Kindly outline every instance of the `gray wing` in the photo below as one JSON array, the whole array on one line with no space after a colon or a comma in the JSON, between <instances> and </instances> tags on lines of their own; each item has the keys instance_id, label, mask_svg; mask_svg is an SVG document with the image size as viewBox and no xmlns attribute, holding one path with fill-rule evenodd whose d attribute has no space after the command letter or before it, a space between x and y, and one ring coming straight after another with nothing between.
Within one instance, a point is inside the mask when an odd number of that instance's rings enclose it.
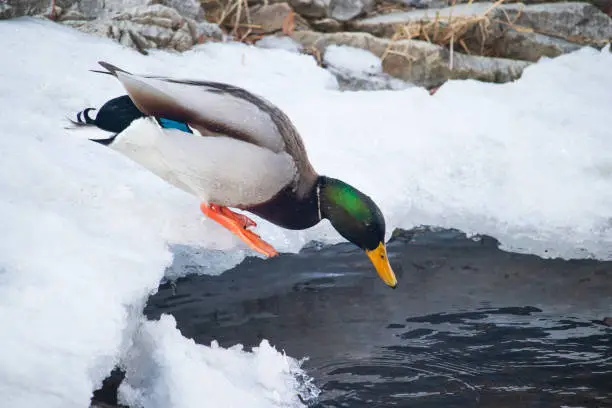
<instances>
[{"instance_id":1,"label":"gray wing","mask_svg":"<svg viewBox=\"0 0 612 408\"><path fill-rule=\"evenodd\" d=\"M315 181L317 176L309 161L301 138L288 117L278 108L268 101L241 88L221 83L205 81L180 80L163 77L134 75L105 62L99 63L120 80L136 106L146 115L159 116L188 123L205 136L223 135L260 146L278 153L284 151L295 159L299 177L295 186L299 195L306 193Z\"/></svg>"}]
</instances>

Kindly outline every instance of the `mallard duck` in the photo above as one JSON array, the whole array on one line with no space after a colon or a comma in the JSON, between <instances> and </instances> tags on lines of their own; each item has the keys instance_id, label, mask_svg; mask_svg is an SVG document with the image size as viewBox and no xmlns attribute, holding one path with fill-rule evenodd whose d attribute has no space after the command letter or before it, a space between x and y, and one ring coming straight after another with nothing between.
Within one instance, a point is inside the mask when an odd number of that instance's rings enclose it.
<instances>
[{"instance_id":1,"label":"mallard duck","mask_svg":"<svg viewBox=\"0 0 612 408\"><path fill-rule=\"evenodd\" d=\"M282 228L293 230L308 229L326 218L340 235L366 252L381 279L389 286L395 288L398 283L389 262L385 245L385 220L379 208L370 197L343 181L318 174L310 163L302 139L288 117L270 102L241 88L227 84L206 81L180 80L165 77L135 75L105 62L98 62L106 71L93 71L115 76L128 93L108 101L99 109L95 119L89 115L95 108L88 108L78 113L76 123L80 125L92 125L115 134L105 139L91 139L126 156L174 186L197 197L201 202L200 208L203 213L235 234L254 250L270 257L279 253L250 229L257 224L244 214L235 212L232 208L252 213Z\"/></svg>"}]
</instances>

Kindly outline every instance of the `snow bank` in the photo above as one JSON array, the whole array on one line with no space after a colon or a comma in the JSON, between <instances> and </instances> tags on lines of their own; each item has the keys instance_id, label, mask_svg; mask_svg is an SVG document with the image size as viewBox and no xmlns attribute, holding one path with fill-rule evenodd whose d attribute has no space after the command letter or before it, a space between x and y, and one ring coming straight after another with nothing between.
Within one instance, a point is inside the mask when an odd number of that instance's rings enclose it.
<instances>
[{"instance_id":1,"label":"snow bank","mask_svg":"<svg viewBox=\"0 0 612 408\"><path fill-rule=\"evenodd\" d=\"M467 81L450 81L433 96L418 88L395 91L341 93L334 76L318 67L311 57L281 50L256 48L238 44L207 44L181 55L156 51L146 57L104 39L87 36L49 22L23 18L0 23L0 46L4 56L0 79L0 223L3 233L0 243L0 392L7 407L83 407L114 365L122 360L132 374L123 394L133 401L147 401L153 406L239 406L241 400L291 406L300 389L295 379L298 363L263 344L254 352L198 346L181 337L170 320L141 323L141 308L173 260L173 253L186 254L188 261L178 259L179 273L190 270L185 263L198 264L204 273L219 273L251 253L230 233L200 216L196 199L170 187L146 171L103 146L85 140L98 131L66 130L66 117L124 92L114 78L89 72L102 59L134 72L224 81L243 86L272 100L287 112L301 132L313 164L322 173L343 179L373 196L387 216L388 229L428 224L494 235L510 248L546 255L611 257L612 164L607 116L612 109L612 54L587 49L530 67L516 84L496 85ZM296 251L309 240L341 241L326 221L308 231L283 231L261 220L258 232L281 251ZM228 382L227 359L232 359L231 375L242 374L236 381ZM150 353L149 361L133 357L139 350ZM197 386L224 392L202 394Z\"/></svg>"},{"instance_id":2,"label":"snow bank","mask_svg":"<svg viewBox=\"0 0 612 408\"><path fill-rule=\"evenodd\" d=\"M125 403L131 406L142 406L150 408L188 408L201 406L198 401L205 402L204 406L222 406L228 408L252 408L297 407L302 406L296 390L301 389L306 398L316 396L318 392L303 375L296 361L280 354L265 340L251 352L245 352L239 344L226 350L215 342L209 347L185 339L176 327L176 323L173 317L164 314L158 322L144 322L124 363L129 367L120 389L120 395Z\"/></svg>"}]
</instances>

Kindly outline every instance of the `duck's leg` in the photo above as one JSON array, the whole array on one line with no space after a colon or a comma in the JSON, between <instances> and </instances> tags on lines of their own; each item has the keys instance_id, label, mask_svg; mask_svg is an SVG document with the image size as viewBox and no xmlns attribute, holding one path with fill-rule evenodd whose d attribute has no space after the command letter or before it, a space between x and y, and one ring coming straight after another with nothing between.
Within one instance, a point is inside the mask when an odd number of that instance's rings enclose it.
<instances>
[{"instance_id":1,"label":"duck's leg","mask_svg":"<svg viewBox=\"0 0 612 408\"><path fill-rule=\"evenodd\" d=\"M256 222L251 219L245 215L234 212L227 207L213 205L210 206L219 210L224 215L238 222L244 229L248 229L249 227L253 227L257 226Z\"/></svg>"},{"instance_id":2,"label":"duck's leg","mask_svg":"<svg viewBox=\"0 0 612 408\"><path fill-rule=\"evenodd\" d=\"M232 211L229 208L212 204L207 204L202 202L200 206L202 212L208 217L214 220L229 230L240 238L253 249L269 257L277 256L278 253L271 245L264 241L255 233L247 229L252 226L256 226L255 222L246 216Z\"/></svg>"}]
</instances>

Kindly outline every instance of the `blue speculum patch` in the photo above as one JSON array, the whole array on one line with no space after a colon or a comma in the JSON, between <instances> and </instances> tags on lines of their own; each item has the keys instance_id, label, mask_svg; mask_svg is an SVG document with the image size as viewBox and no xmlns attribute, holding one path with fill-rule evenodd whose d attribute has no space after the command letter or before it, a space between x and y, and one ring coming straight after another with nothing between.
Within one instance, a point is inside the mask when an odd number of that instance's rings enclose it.
<instances>
[{"instance_id":1,"label":"blue speculum patch","mask_svg":"<svg viewBox=\"0 0 612 408\"><path fill-rule=\"evenodd\" d=\"M160 124L162 128L169 129L175 129L188 133L193 133L189 126L185 123L164 118L157 118L158 123Z\"/></svg>"}]
</instances>

